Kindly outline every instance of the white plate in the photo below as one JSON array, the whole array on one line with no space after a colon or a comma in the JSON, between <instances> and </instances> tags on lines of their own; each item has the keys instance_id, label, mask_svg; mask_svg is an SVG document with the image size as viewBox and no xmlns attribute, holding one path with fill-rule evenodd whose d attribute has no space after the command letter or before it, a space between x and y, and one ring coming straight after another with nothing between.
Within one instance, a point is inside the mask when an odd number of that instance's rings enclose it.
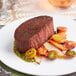
<instances>
[{"instance_id":1,"label":"white plate","mask_svg":"<svg viewBox=\"0 0 76 76\"><path fill-rule=\"evenodd\" d=\"M26 18L23 19L19 20L11 23L6 26L2 29L0 31L0 59L3 63L12 68L18 71L25 73L36 75L61 75L70 73L75 72L76 72L76 58L69 60L65 60L61 59L61 60L58 59L54 61L46 61L45 59L43 60L42 61L40 65L38 65L34 63L28 63L22 60L15 55L12 50L13 49L14 33L15 29L23 22L31 18L26 19ZM61 25L64 26L68 27L68 39L75 41L76 41L76 23L73 23L75 22L67 18L58 16L54 16L54 23L55 27L54 25L55 29L56 27Z\"/></svg>"}]
</instances>

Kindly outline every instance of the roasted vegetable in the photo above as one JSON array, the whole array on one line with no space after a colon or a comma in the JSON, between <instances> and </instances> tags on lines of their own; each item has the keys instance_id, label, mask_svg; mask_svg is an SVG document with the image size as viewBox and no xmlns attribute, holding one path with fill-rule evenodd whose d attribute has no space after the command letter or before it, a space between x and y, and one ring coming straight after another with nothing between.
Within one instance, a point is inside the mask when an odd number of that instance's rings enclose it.
<instances>
[{"instance_id":1,"label":"roasted vegetable","mask_svg":"<svg viewBox=\"0 0 76 76\"><path fill-rule=\"evenodd\" d=\"M47 56L48 52L44 45L43 46L37 49L37 54L40 55Z\"/></svg>"},{"instance_id":2,"label":"roasted vegetable","mask_svg":"<svg viewBox=\"0 0 76 76\"><path fill-rule=\"evenodd\" d=\"M66 33L62 32L64 33L58 33L58 35L59 35L64 39L68 38L67 37Z\"/></svg>"},{"instance_id":3,"label":"roasted vegetable","mask_svg":"<svg viewBox=\"0 0 76 76\"><path fill-rule=\"evenodd\" d=\"M37 55L34 57L36 63L39 64L41 63L41 56Z\"/></svg>"},{"instance_id":4,"label":"roasted vegetable","mask_svg":"<svg viewBox=\"0 0 76 76\"><path fill-rule=\"evenodd\" d=\"M69 50L75 47L76 47L76 43L73 41L66 41L64 45L65 45L65 47Z\"/></svg>"},{"instance_id":5,"label":"roasted vegetable","mask_svg":"<svg viewBox=\"0 0 76 76\"><path fill-rule=\"evenodd\" d=\"M60 33L65 32L66 34L67 30L67 27L57 27L57 33Z\"/></svg>"},{"instance_id":6,"label":"roasted vegetable","mask_svg":"<svg viewBox=\"0 0 76 76\"><path fill-rule=\"evenodd\" d=\"M49 44L50 43L57 48L62 51L67 51L67 47L66 49L63 45L59 44L56 42L52 40L48 40Z\"/></svg>"},{"instance_id":7,"label":"roasted vegetable","mask_svg":"<svg viewBox=\"0 0 76 76\"><path fill-rule=\"evenodd\" d=\"M69 50L65 53L64 58L65 59L70 59L75 57L76 53L75 51Z\"/></svg>"},{"instance_id":8,"label":"roasted vegetable","mask_svg":"<svg viewBox=\"0 0 76 76\"><path fill-rule=\"evenodd\" d=\"M48 54L48 58L51 60L55 60L57 57L57 52L55 50L51 50Z\"/></svg>"},{"instance_id":9,"label":"roasted vegetable","mask_svg":"<svg viewBox=\"0 0 76 76\"><path fill-rule=\"evenodd\" d=\"M32 48L28 50L27 50L25 54L26 58L34 58L36 55L36 49Z\"/></svg>"},{"instance_id":10,"label":"roasted vegetable","mask_svg":"<svg viewBox=\"0 0 76 76\"><path fill-rule=\"evenodd\" d=\"M68 56L74 56L75 55L75 51L69 50L66 52L67 57Z\"/></svg>"},{"instance_id":11,"label":"roasted vegetable","mask_svg":"<svg viewBox=\"0 0 76 76\"><path fill-rule=\"evenodd\" d=\"M60 34L55 34L50 38L53 40L57 42L58 43L64 43L66 39L66 34L64 33L58 33Z\"/></svg>"}]
</instances>

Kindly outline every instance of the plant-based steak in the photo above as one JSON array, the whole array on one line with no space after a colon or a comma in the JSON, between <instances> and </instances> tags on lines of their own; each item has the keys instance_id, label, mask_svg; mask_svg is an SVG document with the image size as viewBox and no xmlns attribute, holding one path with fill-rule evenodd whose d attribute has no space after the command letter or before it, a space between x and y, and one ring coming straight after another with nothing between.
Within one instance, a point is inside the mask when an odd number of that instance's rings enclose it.
<instances>
[{"instance_id":1,"label":"plant-based steak","mask_svg":"<svg viewBox=\"0 0 76 76\"><path fill-rule=\"evenodd\" d=\"M40 47L43 43L49 39L49 37L50 37L54 34L53 19L52 17L48 16L39 16L34 18L33 18L27 21L26 21L23 23L16 29L14 37L15 37L16 47L17 45L18 50L21 52L27 52L25 51L31 48L36 48L36 49Z\"/></svg>"}]
</instances>

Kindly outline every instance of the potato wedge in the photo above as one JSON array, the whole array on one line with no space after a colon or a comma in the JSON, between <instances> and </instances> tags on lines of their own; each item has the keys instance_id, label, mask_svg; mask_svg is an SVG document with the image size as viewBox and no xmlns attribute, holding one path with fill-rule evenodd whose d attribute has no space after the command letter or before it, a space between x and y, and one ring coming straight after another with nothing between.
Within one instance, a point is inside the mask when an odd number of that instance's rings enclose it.
<instances>
[{"instance_id":1,"label":"potato wedge","mask_svg":"<svg viewBox=\"0 0 76 76\"><path fill-rule=\"evenodd\" d=\"M34 58L36 63L39 64L41 63L41 58L42 60L41 56L36 55Z\"/></svg>"}]
</instances>

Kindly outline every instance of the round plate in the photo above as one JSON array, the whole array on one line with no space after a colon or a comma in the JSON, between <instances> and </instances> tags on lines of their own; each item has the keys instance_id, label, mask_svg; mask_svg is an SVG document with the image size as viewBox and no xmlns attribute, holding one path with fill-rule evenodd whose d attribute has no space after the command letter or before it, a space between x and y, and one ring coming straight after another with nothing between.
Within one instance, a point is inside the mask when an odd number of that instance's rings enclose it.
<instances>
[{"instance_id":1,"label":"round plate","mask_svg":"<svg viewBox=\"0 0 76 76\"><path fill-rule=\"evenodd\" d=\"M42 61L40 65L39 65L35 63L29 63L22 60L14 54L13 50L14 34L15 30L20 24L29 19L35 17L33 16L29 18L23 18L25 19L18 20L7 25L2 29L0 31L0 59L3 63L12 68L16 70L21 72L30 74L35 75L61 75L70 73L75 72L76 72L76 58L71 59L67 60L62 59L58 59L54 61L48 61L44 59ZM68 27L68 39L71 40L76 41L76 23L70 19L65 17L57 16L53 16L54 24L54 26L55 30L57 26L64 26Z\"/></svg>"}]
</instances>

